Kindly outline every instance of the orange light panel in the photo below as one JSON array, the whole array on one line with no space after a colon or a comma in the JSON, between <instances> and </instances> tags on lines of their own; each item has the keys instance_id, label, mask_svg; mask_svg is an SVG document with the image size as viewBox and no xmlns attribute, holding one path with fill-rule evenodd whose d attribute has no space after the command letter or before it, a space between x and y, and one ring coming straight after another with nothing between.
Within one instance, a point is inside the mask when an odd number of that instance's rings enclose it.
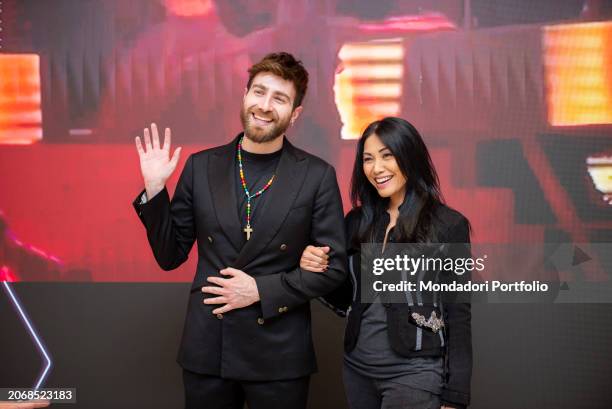
<instances>
[{"instance_id":1,"label":"orange light panel","mask_svg":"<svg viewBox=\"0 0 612 409\"><path fill-rule=\"evenodd\" d=\"M369 123L387 116L397 116L400 112L400 101L402 90L404 47L402 40L398 39L345 44L339 51L340 67L336 73L334 88L335 101L343 125L341 132L342 139L358 139L362 131Z\"/></svg>"},{"instance_id":2,"label":"orange light panel","mask_svg":"<svg viewBox=\"0 0 612 409\"><path fill-rule=\"evenodd\" d=\"M569 126L603 124L612 124L612 22L595 22L589 23L548 26L544 28L543 44L547 95L548 121L551 126Z\"/></svg>"},{"instance_id":3,"label":"orange light panel","mask_svg":"<svg viewBox=\"0 0 612 409\"><path fill-rule=\"evenodd\" d=\"M164 0L163 2L167 9L173 14L178 16L187 17L201 16L210 14L213 10L213 5L211 0Z\"/></svg>"},{"instance_id":4,"label":"orange light panel","mask_svg":"<svg viewBox=\"0 0 612 409\"><path fill-rule=\"evenodd\" d=\"M0 54L0 144L29 144L42 140L41 90L40 83L39 56L34 54Z\"/></svg>"}]
</instances>

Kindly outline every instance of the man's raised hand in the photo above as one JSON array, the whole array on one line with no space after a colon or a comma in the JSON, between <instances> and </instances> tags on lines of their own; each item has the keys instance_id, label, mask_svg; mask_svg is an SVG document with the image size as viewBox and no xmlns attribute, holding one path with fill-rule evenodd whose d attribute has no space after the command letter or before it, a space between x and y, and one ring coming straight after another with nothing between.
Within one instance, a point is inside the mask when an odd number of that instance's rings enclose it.
<instances>
[{"instance_id":1,"label":"man's raised hand","mask_svg":"<svg viewBox=\"0 0 612 409\"><path fill-rule=\"evenodd\" d=\"M170 128L165 128L164 143L161 147L156 123L152 123L150 133L148 128L144 128L144 149L139 135L135 139L136 147L139 155L141 171L144 181L147 198L150 199L158 193L163 190L167 180L172 174L176 168L180 157L181 147L176 148L171 158L170 156L171 133Z\"/></svg>"}]
</instances>

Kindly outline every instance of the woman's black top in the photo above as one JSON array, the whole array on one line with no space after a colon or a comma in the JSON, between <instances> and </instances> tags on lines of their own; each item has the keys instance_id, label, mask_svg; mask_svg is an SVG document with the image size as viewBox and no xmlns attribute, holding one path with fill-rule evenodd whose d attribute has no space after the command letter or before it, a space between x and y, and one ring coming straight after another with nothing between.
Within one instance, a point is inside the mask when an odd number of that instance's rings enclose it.
<instances>
[{"instance_id":1,"label":"woman's black top","mask_svg":"<svg viewBox=\"0 0 612 409\"><path fill-rule=\"evenodd\" d=\"M386 307L381 302L369 304L362 314L360 334L353 350L345 352L344 363L358 373L371 378L380 379L392 379L396 383L431 392L435 394L441 394L444 362L442 356L432 357L415 357L407 359L396 352L391 348L388 338Z\"/></svg>"},{"instance_id":2,"label":"woman's black top","mask_svg":"<svg viewBox=\"0 0 612 409\"><path fill-rule=\"evenodd\" d=\"M377 304L376 308L383 307L386 313L386 330L390 355L385 355L389 363L399 364L396 358L427 358L413 362L416 367L424 362L431 364L424 370L432 377L406 377L406 384L435 392L435 358L444 357L444 363L442 385L440 392L442 402L450 406L461 408L467 406L470 400L470 385L472 365L471 326L471 312L470 303L444 302L444 295L437 295L440 305L427 304L413 305L394 303ZM348 317L345 335L345 359L355 369L354 351L359 342L358 354L363 351L362 345L370 342L371 331L377 329L371 327L372 311L367 311L375 304L361 303L360 252L360 244L350 242L360 223L360 209L356 208L347 214L345 221L348 242L347 247L350 263L349 279L338 289L324 298L323 302L340 315ZM435 210L432 223L437 233L438 243L469 243L469 223L465 217L458 212L440 203ZM415 311L428 318L432 310L443 316L445 328L437 333L418 327L410 317L411 313ZM375 218L375 228L376 242L382 243L390 218L387 212ZM406 373L414 373L415 367L411 367L407 360ZM360 340L360 333L364 328L365 323L368 334ZM470 257L469 248L466 254L454 254L455 257ZM378 337L374 342L385 348ZM376 362L361 371L372 369ZM392 242L392 229L388 234ZM374 309L373 315L380 317ZM463 279L470 279L465 274ZM377 377L373 372L369 375Z\"/></svg>"}]
</instances>

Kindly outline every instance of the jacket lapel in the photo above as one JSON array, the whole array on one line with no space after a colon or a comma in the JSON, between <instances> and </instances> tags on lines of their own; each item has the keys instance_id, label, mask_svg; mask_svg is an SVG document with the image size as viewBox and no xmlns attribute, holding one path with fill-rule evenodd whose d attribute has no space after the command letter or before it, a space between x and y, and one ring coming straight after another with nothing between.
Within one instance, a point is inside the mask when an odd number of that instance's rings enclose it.
<instances>
[{"instance_id":1,"label":"jacket lapel","mask_svg":"<svg viewBox=\"0 0 612 409\"><path fill-rule=\"evenodd\" d=\"M259 215L253 236L243 247L233 267L242 269L260 253L274 237L282 225L294 202L306 176L307 162L304 156L298 154L295 148L286 140L284 149L277 167L275 180L269 189L266 204L263 208L258 208ZM236 210L236 205L232 208Z\"/></svg>"},{"instance_id":2,"label":"jacket lapel","mask_svg":"<svg viewBox=\"0 0 612 409\"><path fill-rule=\"evenodd\" d=\"M218 223L234 247L237 253L240 251L242 230L240 222L238 218L237 202L235 193L236 189L235 183L234 158L235 151L238 138L234 139L231 143L220 148L209 160L208 181L211 188L212 200Z\"/></svg>"}]
</instances>

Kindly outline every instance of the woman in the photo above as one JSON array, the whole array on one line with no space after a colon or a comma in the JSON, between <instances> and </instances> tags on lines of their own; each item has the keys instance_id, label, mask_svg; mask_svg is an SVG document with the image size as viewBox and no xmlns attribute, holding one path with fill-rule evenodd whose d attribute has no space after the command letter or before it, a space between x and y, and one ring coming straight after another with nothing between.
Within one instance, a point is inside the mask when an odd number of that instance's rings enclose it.
<instances>
[{"instance_id":1,"label":"woman","mask_svg":"<svg viewBox=\"0 0 612 409\"><path fill-rule=\"evenodd\" d=\"M382 243L383 253L386 243L469 243L470 224L466 218L442 203L437 175L427 149L417 130L408 122L399 118L388 117L369 125L359 140L351 184L351 199L353 208L345 218L351 274L343 286L325 298L326 303L341 315L348 316L345 338L344 379L348 403L351 409L372 409L463 408L469 404L471 369L472 365L470 307L469 303L451 302L446 294L433 296L432 302L424 302L420 294L408 294L406 303L361 302L360 255L361 243ZM300 261L301 269L323 274L327 266L328 247L307 246ZM418 319L420 313L425 317L440 317L436 326ZM464 257L470 252L463 246Z\"/></svg>"}]
</instances>

